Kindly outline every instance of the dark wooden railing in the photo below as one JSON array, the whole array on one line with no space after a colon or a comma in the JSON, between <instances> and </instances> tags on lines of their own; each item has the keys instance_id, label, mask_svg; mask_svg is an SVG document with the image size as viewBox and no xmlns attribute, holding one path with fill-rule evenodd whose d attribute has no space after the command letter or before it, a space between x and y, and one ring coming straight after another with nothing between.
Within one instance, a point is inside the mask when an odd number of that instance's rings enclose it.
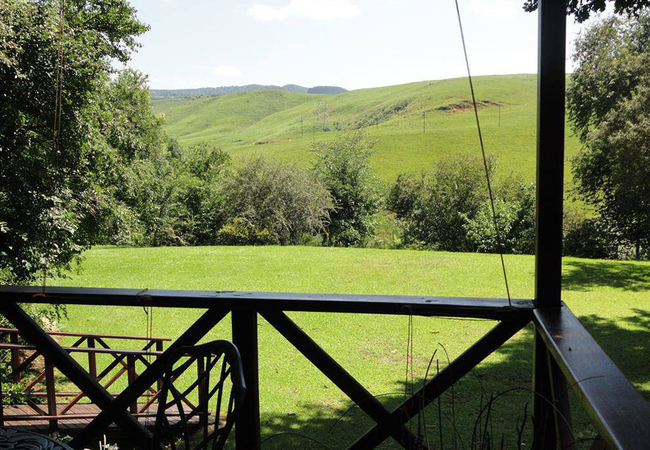
<instances>
[{"instance_id":1,"label":"dark wooden railing","mask_svg":"<svg viewBox=\"0 0 650 450\"><path fill-rule=\"evenodd\" d=\"M10 356L11 373L7 374L9 379L15 382L26 381L20 390L26 408L14 403L0 406L0 426L16 424L40 428L44 422L49 423L49 431L54 432L59 431L59 421L67 423L66 429L71 430L90 419L94 419L99 412L92 404L83 403L86 396L83 391L67 392L58 390L55 382L54 363L35 346L23 343L18 329L10 328L0 328L0 351L7 351ZM163 354L165 342L172 341L168 338L47 331L48 335L56 339L73 338L74 343L60 347L70 355L77 354L87 355L84 359L86 364L84 368L92 378L106 390L113 387L120 380L126 378L126 383L133 383L138 377L140 372L148 367L152 360ZM135 418L156 418L156 401L160 392L162 380L159 379L129 405L129 411ZM124 343L133 341L145 343L138 349L119 349L111 347L112 342ZM185 402L188 412L194 410L194 406L189 400ZM98 361L98 355L109 355L104 361ZM196 369L198 377L202 369L198 363ZM2 383L0 383L0 398L3 397ZM112 396L117 397L120 392L111 392ZM178 411L169 413L178 416ZM64 399L66 403L58 403ZM61 382L66 380L55 380Z\"/></svg>"},{"instance_id":2,"label":"dark wooden railing","mask_svg":"<svg viewBox=\"0 0 650 450\"><path fill-rule=\"evenodd\" d=\"M467 298L380 296L229 292L175 291L75 288L0 287L0 310L42 354L43 354L102 410L75 438L73 446L82 448L104 431L114 421L145 448L152 434L142 426L130 406L148 391L166 369L165 358L157 358L115 398L88 371L78 366L68 350L60 346L25 314L18 304L30 302L58 304L190 308L204 308L204 314L162 353L169 356L177 346L194 345L231 312L233 340L241 352L247 388L247 397L236 426L237 449L255 449L260 447L260 434L257 325L258 315L262 316L335 384L377 424L350 446L356 450L374 448L390 436L407 449L423 448L404 425L531 321L541 338L536 356L544 355L546 372L537 371L535 391L540 398L552 400L552 408L539 410L534 418L533 448L573 448L574 440L565 419L570 417L565 386L571 385L589 414L605 447L623 449L645 449L650 441L650 406L626 379L564 304L556 308L540 308L531 300L521 300ZM449 364L394 410L388 410L286 315L286 311L310 311L326 313L350 312L376 314L485 318L497 321L495 327Z\"/></svg>"}]
</instances>

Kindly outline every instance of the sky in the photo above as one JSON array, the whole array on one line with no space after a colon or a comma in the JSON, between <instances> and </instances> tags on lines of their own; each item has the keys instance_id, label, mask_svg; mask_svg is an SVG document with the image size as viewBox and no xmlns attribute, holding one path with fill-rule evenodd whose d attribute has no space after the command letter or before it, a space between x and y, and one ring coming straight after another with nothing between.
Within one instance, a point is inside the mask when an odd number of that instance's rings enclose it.
<instances>
[{"instance_id":1,"label":"sky","mask_svg":"<svg viewBox=\"0 0 650 450\"><path fill-rule=\"evenodd\" d=\"M298 84L303 86L332 85L355 89L466 76L454 0L131 0L140 19L151 26L151 30L140 38L142 46L128 65L148 74L150 87L156 89L174 89L252 84ZM537 14L523 12L523 0L459 0L473 75L535 73L537 69ZM568 18L568 47L582 27Z\"/></svg>"}]
</instances>

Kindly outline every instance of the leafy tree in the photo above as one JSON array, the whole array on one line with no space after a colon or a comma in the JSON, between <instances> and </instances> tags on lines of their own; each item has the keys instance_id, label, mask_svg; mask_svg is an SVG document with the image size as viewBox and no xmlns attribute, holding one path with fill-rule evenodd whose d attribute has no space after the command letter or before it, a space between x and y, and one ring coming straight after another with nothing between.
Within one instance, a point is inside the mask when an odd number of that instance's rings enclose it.
<instances>
[{"instance_id":1,"label":"leafy tree","mask_svg":"<svg viewBox=\"0 0 650 450\"><path fill-rule=\"evenodd\" d=\"M493 192L494 196L497 224L499 231L498 239L494 224L494 220L490 203L486 201L476 215L472 218L468 217L464 227L467 233L468 238L472 243L475 250L481 252L497 252L521 254L534 254L535 238L535 194L533 185L524 183L519 177L511 177L496 185Z\"/></svg>"},{"instance_id":2,"label":"leafy tree","mask_svg":"<svg viewBox=\"0 0 650 450\"><path fill-rule=\"evenodd\" d=\"M222 241L229 244L279 244L284 245L301 243L304 236L318 233L326 227L332 207L332 200L326 188L308 172L291 165L272 164L261 158L248 161L243 167L238 169L235 175L226 181L224 192L227 199L229 222L219 231Z\"/></svg>"},{"instance_id":3,"label":"leafy tree","mask_svg":"<svg viewBox=\"0 0 650 450\"><path fill-rule=\"evenodd\" d=\"M178 228L177 235L184 236L184 241L190 245L215 245L218 241L219 232L228 219L227 215L228 204L224 189L228 179L233 176L231 168L231 157L222 150L203 144L185 150L179 160L180 167L178 171L180 173L176 197L176 201L179 205Z\"/></svg>"},{"instance_id":4,"label":"leafy tree","mask_svg":"<svg viewBox=\"0 0 650 450\"><path fill-rule=\"evenodd\" d=\"M89 242L83 223L96 208L99 190L94 182L96 154L89 137L96 123L91 111L108 73L112 72L111 61L126 62L137 45L134 39L147 29L135 16L135 10L124 0L68 0L62 13L64 32L60 34L60 2L52 0L3 0L0 4L0 150L0 272L4 282L29 282L39 273L55 275L71 261ZM63 71L57 77L57 66ZM56 92L61 92L59 103Z\"/></svg>"},{"instance_id":5,"label":"leafy tree","mask_svg":"<svg viewBox=\"0 0 650 450\"><path fill-rule=\"evenodd\" d=\"M567 8L567 15L574 15L577 21L581 23L588 19L593 14L605 11L607 3L613 3L616 14L634 14L649 6L650 6L650 0L566 0ZM539 0L525 0L524 6L524 10L531 12L536 10L538 6Z\"/></svg>"},{"instance_id":6,"label":"leafy tree","mask_svg":"<svg viewBox=\"0 0 650 450\"><path fill-rule=\"evenodd\" d=\"M480 159L466 156L457 156L440 162L431 173L424 172L418 176L400 175L391 189L388 199L388 209L395 213L403 229L403 239L405 244L441 250L456 251L470 251L474 249L472 241L468 237L464 227L468 220L473 220L481 209L487 198L484 169Z\"/></svg>"},{"instance_id":7,"label":"leafy tree","mask_svg":"<svg viewBox=\"0 0 650 450\"><path fill-rule=\"evenodd\" d=\"M650 14L642 14L636 19L624 19L613 17L604 20L588 29L577 39L572 57L576 67L567 91L567 102L569 117L575 130L584 142L592 128L599 125L611 110L617 108L620 103L630 99L638 86L650 84L650 73L647 68L650 63Z\"/></svg>"},{"instance_id":8,"label":"leafy tree","mask_svg":"<svg viewBox=\"0 0 650 450\"><path fill-rule=\"evenodd\" d=\"M317 177L326 187L334 200L334 209L330 214L330 220L325 229L325 243L330 246L335 245L349 246L362 244L374 231L373 216L378 212L381 202L381 198L378 179L370 167L369 161L374 152L375 141L368 141L362 132L352 132L343 135L335 141L315 143L311 150L317 155L312 169Z\"/></svg>"},{"instance_id":9,"label":"leafy tree","mask_svg":"<svg viewBox=\"0 0 650 450\"><path fill-rule=\"evenodd\" d=\"M647 69L650 58L650 14L643 14L639 18L623 20L613 17L594 26L577 42L575 59L578 65L569 95L569 107L570 115L585 147L574 160L573 170L577 185L577 193L589 204L595 207L602 221L600 229L609 231L610 239L631 245L637 258L647 254L650 246L650 98L650 74Z\"/></svg>"},{"instance_id":10,"label":"leafy tree","mask_svg":"<svg viewBox=\"0 0 650 450\"><path fill-rule=\"evenodd\" d=\"M611 111L602 122L588 137L586 149L577 156L574 162L574 175L578 182L577 191L587 202L595 206L603 219L610 223L618 235L634 247L634 254L637 259L648 254L650 247L650 85L637 88L630 99L620 103L617 109Z\"/></svg>"}]
</instances>

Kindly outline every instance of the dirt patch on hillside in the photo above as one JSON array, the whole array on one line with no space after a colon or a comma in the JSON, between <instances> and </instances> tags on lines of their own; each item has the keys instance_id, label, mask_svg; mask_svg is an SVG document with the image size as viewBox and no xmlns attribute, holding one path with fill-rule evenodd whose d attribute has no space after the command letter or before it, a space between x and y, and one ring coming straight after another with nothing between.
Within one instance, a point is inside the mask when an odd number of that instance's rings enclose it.
<instances>
[{"instance_id":1,"label":"dirt patch on hillside","mask_svg":"<svg viewBox=\"0 0 650 450\"><path fill-rule=\"evenodd\" d=\"M291 138L286 138L284 139L279 139L265 140L257 141L256 140L255 145L263 145L277 143L293 142L295 140Z\"/></svg>"},{"instance_id":2,"label":"dirt patch on hillside","mask_svg":"<svg viewBox=\"0 0 650 450\"><path fill-rule=\"evenodd\" d=\"M470 109L473 109L473 103L469 100L464 100L457 103L449 103L451 104L441 106L436 108L437 111L445 111L450 113L459 112ZM482 108L495 106L499 106L500 103L488 100L484 100L480 101L477 101L477 107Z\"/></svg>"}]
</instances>

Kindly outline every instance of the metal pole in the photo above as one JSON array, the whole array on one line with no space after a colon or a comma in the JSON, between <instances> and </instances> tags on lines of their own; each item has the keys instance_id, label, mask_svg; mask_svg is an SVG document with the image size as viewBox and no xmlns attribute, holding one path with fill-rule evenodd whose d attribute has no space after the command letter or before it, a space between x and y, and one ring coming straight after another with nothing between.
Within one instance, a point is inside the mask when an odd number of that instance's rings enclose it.
<instances>
[{"instance_id":1,"label":"metal pole","mask_svg":"<svg viewBox=\"0 0 650 450\"><path fill-rule=\"evenodd\" d=\"M537 172L537 202L535 270L535 306L539 308L561 307L562 260L563 179L564 167L566 21L566 0L539 0L538 75ZM533 388L535 393L533 404L533 422L534 430L533 449L555 449L562 440L554 418L556 412L548 402L554 387L563 385L562 380L553 382L547 347L536 330L534 352Z\"/></svg>"},{"instance_id":2,"label":"metal pole","mask_svg":"<svg viewBox=\"0 0 650 450\"><path fill-rule=\"evenodd\" d=\"M236 450L259 450L261 446L260 431L259 400L258 351L257 316L256 311L249 309L232 309L232 326L233 342L239 350L242 360L244 377L246 384L246 394L244 402L236 418L235 427Z\"/></svg>"}]
</instances>

